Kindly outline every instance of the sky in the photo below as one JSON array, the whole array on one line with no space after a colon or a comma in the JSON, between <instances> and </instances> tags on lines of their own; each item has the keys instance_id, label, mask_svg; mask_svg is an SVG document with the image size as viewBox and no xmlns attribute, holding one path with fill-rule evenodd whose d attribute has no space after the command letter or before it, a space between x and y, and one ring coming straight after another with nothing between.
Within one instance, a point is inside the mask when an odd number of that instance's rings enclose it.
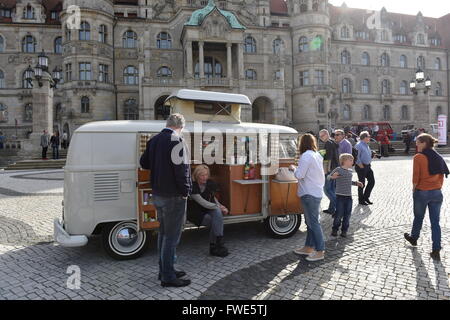
<instances>
[{"instance_id":1,"label":"sky","mask_svg":"<svg viewBox=\"0 0 450 320\"><path fill-rule=\"evenodd\" d=\"M450 0L425 0L427 1L419 0L345 0L346 5L351 8L360 8L380 11L383 6L390 12L409 14L416 15L420 10L424 16L438 18L450 13ZM330 3L336 6L341 6L344 0L328 0Z\"/></svg>"}]
</instances>

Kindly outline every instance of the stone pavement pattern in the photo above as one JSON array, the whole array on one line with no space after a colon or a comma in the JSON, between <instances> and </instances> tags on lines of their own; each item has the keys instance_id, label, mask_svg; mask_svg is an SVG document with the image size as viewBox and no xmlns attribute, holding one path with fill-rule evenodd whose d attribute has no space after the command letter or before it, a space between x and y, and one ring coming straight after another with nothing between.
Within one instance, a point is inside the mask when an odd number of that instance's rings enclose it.
<instances>
[{"instance_id":1,"label":"stone pavement pattern","mask_svg":"<svg viewBox=\"0 0 450 320\"><path fill-rule=\"evenodd\" d=\"M441 222L444 248L441 263L434 263L428 255L431 249L431 236L427 217L418 248L411 248L403 239L403 232L409 232L412 224L411 179L412 164L410 158L401 157L374 162L374 170L377 181L372 199L374 206L363 208L355 205L348 239L330 237L332 220L328 215L322 215L322 223L326 237L327 252L325 261L312 263L293 254L292 250L303 245L306 235L304 222L298 233L290 239L276 240L267 237L258 223L225 226L226 241L231 253L227 258L209 257L208 252L208 231L204 229L185 231L178 252L178 268L188 272L193 285L183 288L162 288L157 280L158 265L154 236L150 249L139 259L132 261L114 261L105 254L98 237L92 238L85 248L64 248L53 243L53 218L61 216L63 174L61 170L42 172L16 172L0 173L0 300L9 299L378 299L450 299L449 277L450 273L450 221L449 212L450 183L445 182ZM70 265L79 265L81 272L81 288L77 290L68 289L67 282L69 276L66 272ZM329 203L325 199L321 205L325 208Z\"/></svg>"}]
</instances>

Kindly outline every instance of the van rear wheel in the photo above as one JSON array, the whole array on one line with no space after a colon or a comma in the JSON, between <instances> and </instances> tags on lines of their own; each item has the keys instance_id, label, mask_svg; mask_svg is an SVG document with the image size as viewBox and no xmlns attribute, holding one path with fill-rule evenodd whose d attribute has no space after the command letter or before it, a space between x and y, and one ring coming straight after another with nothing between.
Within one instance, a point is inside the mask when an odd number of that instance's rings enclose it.
<instances>
[{"instance_id":1,"label":"van rear wheel","mask_svg":"<svg viewBox=\"0 0 450 320\"><path fill-rule=\"evenodd\" d=\"M107 225L102 231L102 240L103 246L108 255L117 260L128 260L135 259L141 256L149 246L150 240L150 235L146 232L142 230L138 232L137 224L133 221L124 221L122 222L112 223Z\"/></svg>"},{"instance_id":2,"label":"van rear wheel","mask_svg":"<svg viewBox=\"0 0 450 320\"><path fill-rule=\"evenodd\" d=\"M271 216L265 219L264 222L265 229L269 236L280 239L292 237L298 231L301 224L302 216L299 214L294 214L290 215Z\"/></svg>"}]
</instances>

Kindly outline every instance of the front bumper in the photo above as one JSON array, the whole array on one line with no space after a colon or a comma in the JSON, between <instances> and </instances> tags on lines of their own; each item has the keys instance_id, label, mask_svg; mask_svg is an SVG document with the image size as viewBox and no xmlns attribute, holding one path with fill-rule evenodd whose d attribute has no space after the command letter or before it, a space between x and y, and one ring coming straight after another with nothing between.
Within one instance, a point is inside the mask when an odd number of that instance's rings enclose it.
<instances>
[{"instance_id":1,"label":"front bumper","mask_svg":"<svg viewBox=\"0 0 450 320\"><path fill-rule=\"evenodd\" d=\"M64 247L79 247L84 246L88 243L88 238L84 235L76 235L72 236L67 233L62 226L58 218L57 217L54 221L54 241Z\"/></svg>"}]
</instances>

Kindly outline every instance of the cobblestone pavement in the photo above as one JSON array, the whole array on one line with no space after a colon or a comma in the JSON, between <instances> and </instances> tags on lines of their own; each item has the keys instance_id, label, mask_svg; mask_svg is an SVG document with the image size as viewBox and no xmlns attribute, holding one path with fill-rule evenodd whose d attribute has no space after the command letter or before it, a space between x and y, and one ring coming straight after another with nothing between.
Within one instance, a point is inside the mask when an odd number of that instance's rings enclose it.
<instances>
[{"instance_id":1,"label":"cobblestone pavement","mask_svg":"<svg viewBox=\"0 0 450 320\"><path fill-rule=\"evenodd\" d=\"M97 237L91 238L87 246L80 248L64 248L53 243L53 218L61 216L63 174L61 170L34 172L0 172L0 299L234 299L450 299L450 219L449 215L450 185L446 180L441 221L444 248L441 263L434 263L429 256L431 244L429 223L426 219L422 237L417 248L410 247L403 239L403 233L410 231L412 221L411 176L412 166L410 158L399 157L375 162L373 166L377 180L372 199L374 206L363 208L355 205L351 221L350 235L347 239L330 237L332 220L327 214L321 217L326 239L326 259L321 262L311 263L293 254L292 250L303 245L306 236L304 222L297 234L290 239L276 240L266 237L259 222L225 226L225 237L231 254L224 259L208 256L208 230L189 230L184 233L178 251L178 268L187 271L193 283L186 288L162 288L157 280L157 259L154 236L150 249L139 259L132 261L114 261L105 254ZM76 264L81 269L81 288L77 290L67 289L68 267ZM326 206L329 201L323 200L322 207Z\"/></svg>"}]
</instances>

